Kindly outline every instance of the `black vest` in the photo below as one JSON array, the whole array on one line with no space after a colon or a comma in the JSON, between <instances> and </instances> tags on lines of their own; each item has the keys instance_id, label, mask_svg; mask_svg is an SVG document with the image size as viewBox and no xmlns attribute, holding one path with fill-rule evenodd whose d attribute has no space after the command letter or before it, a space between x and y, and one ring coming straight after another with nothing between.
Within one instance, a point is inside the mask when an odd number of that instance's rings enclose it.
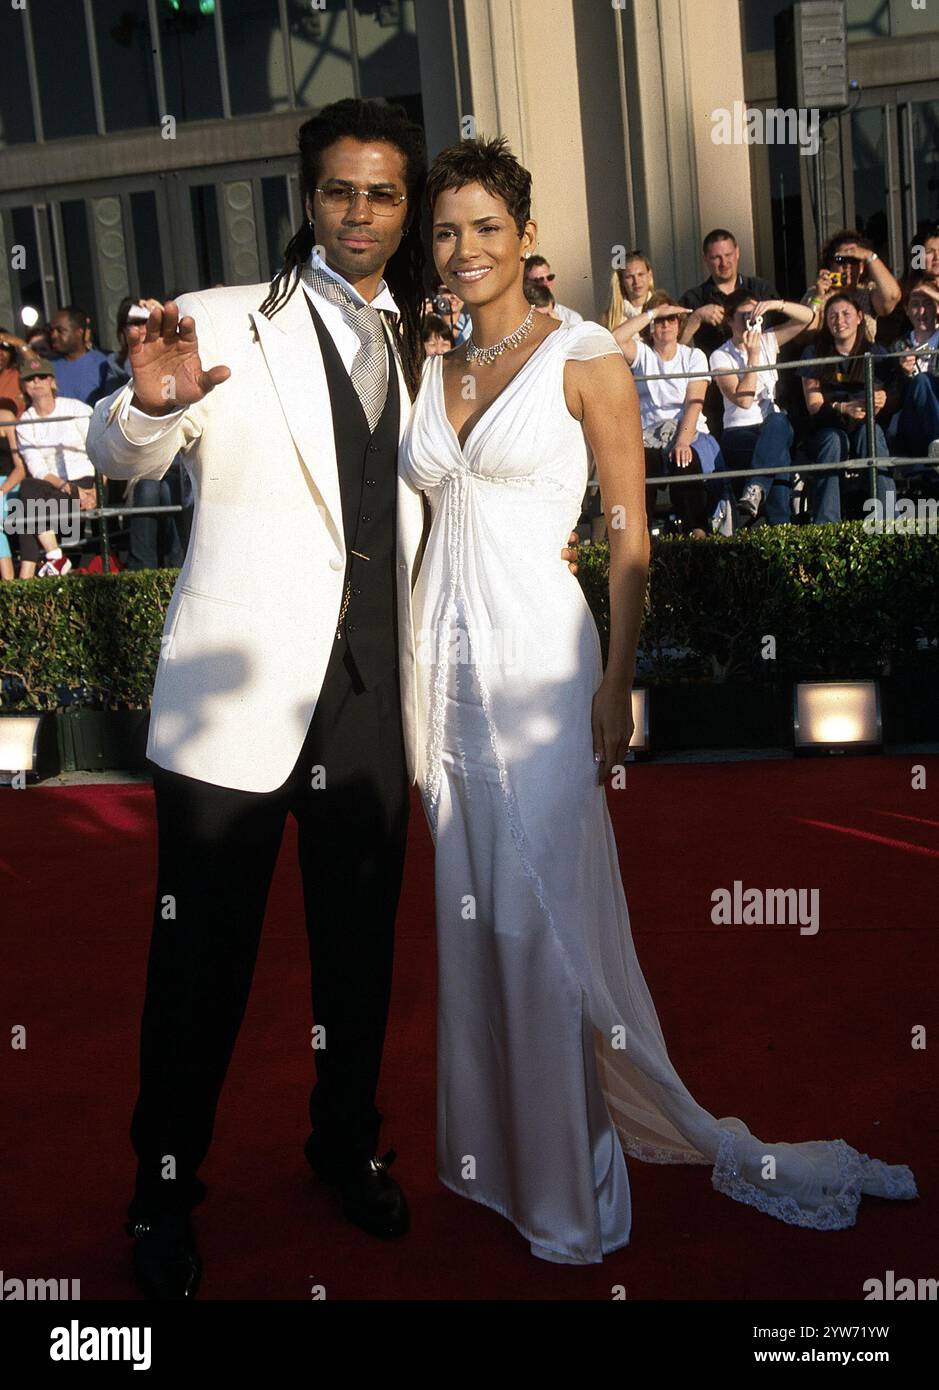
<instances>
[{"instance_id":1,"label":"black vest","mask_svg":"<svg viewBox=\"0 0 939 1390\"><path fill-rule=\"evenodd\" d=\"M348 647L363 685L369 689L397 666L396 552L397 453L399 436L400 400L396 363L388 343L388 388L382 413L373 434L354 386L330 334L309 298L304 292L320 344L331 404L347 560L343 590L351 582L351 595L343 626Z\"/></svg>"}]
</instances>

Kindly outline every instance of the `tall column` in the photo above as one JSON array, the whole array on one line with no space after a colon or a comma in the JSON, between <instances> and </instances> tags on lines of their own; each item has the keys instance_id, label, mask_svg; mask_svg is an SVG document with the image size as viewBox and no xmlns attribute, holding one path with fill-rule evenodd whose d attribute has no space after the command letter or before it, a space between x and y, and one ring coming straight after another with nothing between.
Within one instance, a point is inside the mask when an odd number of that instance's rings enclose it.
<instances>
[{"instance_id":1,"label":"tall column","mask_svg":"<svg viewBox=\"0 0 939 1390\"><path fill-rule=\"evenodd\" d=\"M679 293L705 277L700 253L702 236L715 227L728 227L740 240L742 269L752 272L754 243L749 148L746 144L715 144L713 114L720 108L733 112L734 101L744 102L743 60L739 8L736 0L709 0L704 6L695 0L630 0L622 11L625 77L624 90L631 162L636 182L637 236L655 265L657 282Z\"/></svg>"},{"instance_id":2,"label":"tall column","mask_svg":"<svg viewBox=\"0 0 939 1390\"><path fill-rule=\"evenodd\" d=\"M505 134L513 152L533 175L533 217L538 224L538 250L547 256L557 277L557 298L591 318L597 312L594 256L599 253L608 275L609 251L602 241L594 248L588 203L586 147L588 140L604 141L603 132L587 134L582 120L581 85L588 79L577 60L576 7L571 0L454 0L451 37L456 60L448 66L451 101L440 101L440 81L430 74L428 137L431 157L444 144L467 133L460 121L472 116L477 134L487 137ZM618 114L615 90L610 92L608 105L613 129L613 153L616 158ZM422 80L425 72L421 14L429 0L417 0L418 35L422 50ZM600 0L599 9L606 21L607 49L611 52L612 14ZM436 54L443 57L440 29L436 30ZM423 33L433 33L430 15Z\"/></svg>"}]
</instances>

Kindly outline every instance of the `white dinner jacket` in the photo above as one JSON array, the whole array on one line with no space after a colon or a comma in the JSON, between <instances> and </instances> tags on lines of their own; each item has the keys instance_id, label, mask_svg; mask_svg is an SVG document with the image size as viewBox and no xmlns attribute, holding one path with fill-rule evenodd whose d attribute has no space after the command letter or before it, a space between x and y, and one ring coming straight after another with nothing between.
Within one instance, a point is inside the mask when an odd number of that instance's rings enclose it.
<instances>
[{"instance_id":1,"label":"white dinner jacket","mask_svg":"<svg viewBox=\"0 0 939 1390\"><path fill-rule=\"evenodd\" d=\"M146 443L133 442L123 427L133 393L133 380L94 406L86 451L100 472L119 478L162 478L179 450L193 483L194 515L188 552L168 606L152 700L147 755L160 767L225 787L265 793L282 785L294 766L314 711L335 638L347 559L331 407L319 343L302 284L271 319L257 311L270 288L265 284L180 295L180 314L194 317L202 366L228 365L231 377L167 424L157 423ZM419 735L411 593L419 562L423 529L421 493L399 477L397 484L397 600L402 718L409 777L414 780ZM399 438L405 427L411 401L394 351L400 395Z\"/></svg>"}]
</instances>

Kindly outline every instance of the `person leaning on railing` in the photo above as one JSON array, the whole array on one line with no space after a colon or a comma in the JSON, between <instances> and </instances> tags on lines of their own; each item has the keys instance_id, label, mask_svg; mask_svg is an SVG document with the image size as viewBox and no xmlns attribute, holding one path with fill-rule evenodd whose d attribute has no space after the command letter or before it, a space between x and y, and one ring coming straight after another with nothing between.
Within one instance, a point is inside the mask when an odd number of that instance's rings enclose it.
<instances>
[{"instance_id":1,"label":"person leaning on railing","mask_svg":"<svg viewBox=\"0 0 939 1390\"><path fill-rule=\"evenodd\" d=\"M906 298L906 311L912 326L909 333L892 344L891 352L912 351L898 359L896 383L899 407L885 432L891 453L904 457L924 457L939 458L939 289L930 277L920 273L913 281ZM935 476L936 468L923 464L897 470L897 476L906 478L914 474Z\"/></svg>"},{"instance_id":2,"label":"person leaning on railing","mask_svg":"<svg viewBox=\"0 0 939 1390\"><path fill-rule=\"evenodd\" d=\"M881 344L867 342L862 308L854 294L838 291L825 304L822 328L814 342L801 353L803 358L841 356L844 364L799 367L806 407L811 419L806 449L814 463L838 463L869 456L865 389L864 358L869 353L878 359L874 379L874 457L887 457L889 453L882 426L891 412L887 394L892 385L892 364ZM809 473L813 495L813 521L820 524L842 521L843 471ZM877 468L877 498L884 504L891 484L889 470ZM859 470L866 485L867 467Z\"/></svg>"},{"instance_id":3,"label":"person leaning on railing","mask_svg":"<svg viewBox=\"0 0 939 1390\"><path fill-rule=\"evenodd\" d=\"M678 343L681 322L691 311L676 304L668 292L660 289L653 294L645 311L621 323L612 333L637 376L647 477L665 473L680 476L700 474L703 481L670 489L672 505L686 533L701 538L729 522L727 484L719 475L725 468L719 445L711 434L702 410L709 379L707 361L702 350ZM646 488L647 516L651 527L655 493L654 485ZM675 374L676 380L643 380L664 374Z\"/></svg>"},{"instance_id":4,"label":"person leaning on railing","mask_svg":"<svg viewBox=\"0 0 939 1390\"><path fill-rule=\"evenodd\" d=\"M788 473L768 473L764 471L790 464L793 430L787 414L775 402L778 374L774 371L754 371L750 368L776 364L780 347L800 335L815 317L811 308L780 299L761 300L744 288L730 295L725 310L729 338L709 356L712 371L729 373L714 377L725 401L721 448L730 471L751 468L756 476L739 490L738 509L745 521L755 522L765 500L765 518L769 524L783 524L791 521L791 479ZM761 328L764 316L771 313L785 315L783 322L771 330Z\"/></svg>"}]
</instances>

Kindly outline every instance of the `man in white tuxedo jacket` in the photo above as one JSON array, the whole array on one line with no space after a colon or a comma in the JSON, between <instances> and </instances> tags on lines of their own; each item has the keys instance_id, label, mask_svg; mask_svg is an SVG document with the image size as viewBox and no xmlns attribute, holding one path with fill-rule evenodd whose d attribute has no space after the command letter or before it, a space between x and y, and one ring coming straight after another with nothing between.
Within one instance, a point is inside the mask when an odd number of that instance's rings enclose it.
<instances>
[{"instance_id":1,"label":"man in white tuxedo jacket","mask_svg":"<svg viewBox=\"0 0 939 1390\"><path fill-rule=\"evenodd\" d=\"M159 834L158 877L141 1037L140 1090L130 1130L139 1165L128 1216L137 1280L151 1298L193 1297L202 1273L189 1213L207 1192L196 1172L211 1143L215 1111L250 990L267 895L288 813L297 819L318 1040L306 1156L317 1175L340 1189L345 1217L381 1238L408 1230L407 1202L387 1168L395 1153L376 1156L381 1115L374 1106L391 985L393 936L418 738L410 596L422 539L423 501L397 474L396 453L419 372L421 280L418 222L425 167L422 133L398 107L343 100L300 128L301 177L308 219L286 249L284 271L272 284L183 295L151 313L145 341L130 353L131 382L95 406L87 447L95 466L112 477L162 477L180 450L193 485L195 507L190 547L169 606L154 689L149 743Z\"/></svg>"}]
</instances>

